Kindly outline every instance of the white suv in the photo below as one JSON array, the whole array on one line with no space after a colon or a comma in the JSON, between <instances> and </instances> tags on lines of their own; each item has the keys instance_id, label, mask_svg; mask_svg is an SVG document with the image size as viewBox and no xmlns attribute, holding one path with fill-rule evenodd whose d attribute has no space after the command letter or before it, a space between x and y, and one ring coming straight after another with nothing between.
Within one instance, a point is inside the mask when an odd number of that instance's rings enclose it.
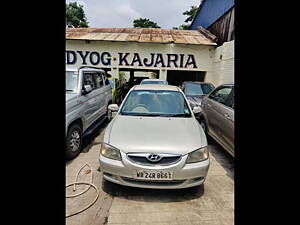
<instances>
[{"instance_id":1,"label":"white suv","mask_svg":"<svg viewBox=\"0 0 300 225\"><path fill-rule=\"evenodd\" d=\"M111 120L111 112L108 108L108 105L112 103L112 93L108 78L110 76L100 69L88 67L82 67L78 69L66 69L66 142L65 146L67 159L71 159L76 157L80 153L82 145L82 137L90 133L105 120Z\"/></svg>"}]
</instances>

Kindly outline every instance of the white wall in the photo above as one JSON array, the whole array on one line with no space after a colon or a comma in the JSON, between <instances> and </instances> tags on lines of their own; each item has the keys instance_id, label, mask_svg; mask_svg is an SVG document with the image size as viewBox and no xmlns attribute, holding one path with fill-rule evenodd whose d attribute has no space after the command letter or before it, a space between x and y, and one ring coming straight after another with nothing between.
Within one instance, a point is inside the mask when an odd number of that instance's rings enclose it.
<instances>
[{"instance_id":1,"label":"white wall","mask_svg":"<svg viewBox=\"0 0 300 225\"><path fill-rule=\"evenodd\" d=\"M207 72L206 77L205 81L210 82L216 86L227 83L234 83L234 40L229 42L225 42L223 45L216 48L214 54L213 67L212 72Z\"/></svg>"},{"instance_id":2,"label":"white wall","mask_svg":"<svg viewBox=\"0 0 300 225\"><path fill-rule=\"evenodd\" d=\"M195 45L175 44L168 44L146 43L124 42L98 41L90 41L90 43L87 43L83 40L66 40L66 51L70 50L75 51L95 51L100 53L105 52L109 52L111 55L111 59L115 58L115 61L112 60L110 66L101 65L101 63L97 66L104 68L112 68L111 74L114 76L118 73L120 69L124 68L147 69L160 70L160 79L166 79L168 70L179 70L202 71L208 71L212 72L212 68L213 58L212 52L214 51L214 46ZM142 61L145 58L151 58L151 53L160 54L166 59L166 54L184 54L183 66L185 64L189 55L193 55L195 59L197 68L195 68L191 65L188 65L187 68L183 68L175 67L173 63L171 63L170 67L159 67L161 66L153 67L139 66L138 63L134 63L134 66L119 65L119 53L131 53L127 58L129 63L132 61L134 53L138 53ZM79 57L76 63L72 65L67 65L67 67L76 68L82 65L82 61ZM180 64L180 60L178 57L177 63ZM87 60L88 65L91 66L91 64L89 64L89 60ZM165 64L167 64L166 60Z\"/></svg>"},{"instance_id":3,"label":"white wall","mask_svg":"<svg viewBox=\"0 0 300 225\"><path fill-rule=\"evenodd\" d=\"M118 77L119 69L123 68L150 69L160 70L160 79L167 79L168 74L168 70L178 70L201 71L206 71L205 81L210 82L216 86L226 83L234 83L234 41L224 43L223 45L216 48L212 46L192 45L174 44L139 43L131 42L122 42L100 41L91 41L89 44L82 40L66 40L66 50L81 51L95 51L100 53L105 52L110 52L112 60L115 57L115 61L111 60L111 65L109 66L99 65L99 67L108 68L112 68L111 75L114 77ZM142 61L145 58L150 58L150 53L160 53L164 55L173 53L178 54L185 54L186 59L189 54L194 55L197 67L198 68L194 68L190 65L186 68L175 68L172 62L171 67L159 68L161 67L152 67L140 66L135 63L134 66L119 65L119 57L118 53L131 53L127 58L129 63L132 61L134 53L138 53ZM76 64L66 66L78 68L77 67L82 66L82 61L79 57ZM222 54L222 59L219 58Z\"/></svg>"}]
</instances>

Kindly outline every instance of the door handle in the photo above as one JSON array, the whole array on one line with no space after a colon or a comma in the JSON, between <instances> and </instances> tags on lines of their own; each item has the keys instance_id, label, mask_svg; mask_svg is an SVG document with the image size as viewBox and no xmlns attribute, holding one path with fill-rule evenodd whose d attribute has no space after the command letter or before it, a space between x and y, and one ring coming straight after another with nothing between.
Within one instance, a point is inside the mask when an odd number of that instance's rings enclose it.
<instances>
[{"instance_id":1,"label":"door handle","mask_svg":"<svg viewBox=\"0 0 300 225\"><path fill-rule=\"evenodd\" d=\"M228 114L224 114L225 118L230 120L231 119L229 115Z\"/></svg>"}]
</instances>

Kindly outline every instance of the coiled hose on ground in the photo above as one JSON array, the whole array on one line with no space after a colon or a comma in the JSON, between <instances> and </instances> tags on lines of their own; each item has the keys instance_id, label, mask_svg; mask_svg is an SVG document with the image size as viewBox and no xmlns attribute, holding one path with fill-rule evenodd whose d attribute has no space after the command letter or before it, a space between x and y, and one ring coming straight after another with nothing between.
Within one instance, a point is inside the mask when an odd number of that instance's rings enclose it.
<instances>
[{"instance_id":1,"label":"coiled hose on ground","mask_svg":"<svg viewBox=\"0 0 300 225\"><path fill-rule=\"evenodd\" d=\"M66 198L71 198L76 197L83 194L84 193L88 191L90 187L93 187L97 192L97 194L95 198L90 204L83 208L75 212L66 215L66 218L69 217L73 216L80 213L84 211L93 205L97 200L99 196L99 190L92 182L92 175L93 177L92 167L90 166L91 165L87 163L81 167L76 176L75 180L76 181L66 185L66 189L67 188L72 185L73 185L73 191L76 191L76 185L79 184L84 184L89 186L86 189L79 193L71 195L66 195ZM91 177L90 182L79 182L77 181L78 177L79 174L84 167L86 167L87 165L90 169L90 171Z\"/></svg>"}]
</instances>

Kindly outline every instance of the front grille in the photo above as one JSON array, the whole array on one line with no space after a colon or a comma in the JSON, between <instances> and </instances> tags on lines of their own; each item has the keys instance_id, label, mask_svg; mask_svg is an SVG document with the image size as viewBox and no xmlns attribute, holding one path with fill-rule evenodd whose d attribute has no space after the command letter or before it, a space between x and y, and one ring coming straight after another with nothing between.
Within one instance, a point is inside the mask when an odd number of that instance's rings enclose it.
<instances>
[{"instance_id":1,"label":"front grille","mask_svg":"<svg viewBox=\"0 0 300 225\"><path fill-rule=\"evenodd\" d=\"M140 164L147 165L165 165L174 164L181 160L181 156L179 155L172 155L162 154L162 159L157 162L152 162L147 159L147 154L140 154L142 155L134 154L128 154L127 156L130 161Z\"/></svg>"},{"instance_id":2,"label":"front grille","mask_svg":"<svg viewBox=\"0 0 300 225\"><path fill-rule=\"evenodd\" d=\"M152 181L144 180L146 181L141 180L137 180L130 178L125 177L121 177L124 181L130 183L134 184L147 185L152 186L150 185L157 186L170 186L179 185L186 181L184 180L176 180L160 181Z\"/></svg>"}]
</instances>

